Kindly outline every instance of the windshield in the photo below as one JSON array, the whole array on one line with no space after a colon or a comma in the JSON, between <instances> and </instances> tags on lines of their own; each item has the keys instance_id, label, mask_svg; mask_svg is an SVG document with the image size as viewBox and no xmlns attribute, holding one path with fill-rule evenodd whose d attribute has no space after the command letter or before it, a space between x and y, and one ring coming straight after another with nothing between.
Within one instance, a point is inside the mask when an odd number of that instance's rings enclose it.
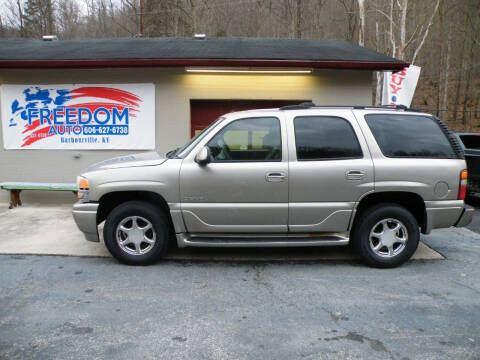
<instances>
[{"instance_id":1,"label":"windshield","mask_svg":"<svg viewBox=\"0 0 480 360\"><path fill-rule=\"evenodd\" d=\"M224 117L220 117L215 121L208 126L195 136L188 142L183 146L176 150L175 153L176 157L180 158L184 158L215 126L217 124L225 119Z\"/></svg>"}]
</instances>

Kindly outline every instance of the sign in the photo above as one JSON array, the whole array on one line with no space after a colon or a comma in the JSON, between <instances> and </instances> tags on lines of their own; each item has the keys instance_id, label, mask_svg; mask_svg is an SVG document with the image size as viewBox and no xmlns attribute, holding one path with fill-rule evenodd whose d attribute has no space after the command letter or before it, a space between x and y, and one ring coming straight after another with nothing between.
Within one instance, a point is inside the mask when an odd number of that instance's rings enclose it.
<instances>
[{"instance_id":1,"label":"sign","mask_svg":"<svg viewBox=\"0 0 480 360\"><path fill-rule=\"evenodd\" d=\"M146 150L155 148L155 100L153 84L126 84L104 85L93 84L77 85L1 85L1 109L4 149L82 149L86 150L103 149L131 149Z\"/></svg>"},{"instance_id":2,"label":"sign","mask_svg":"<svg viewBox=\"0 0 480 360\"><path fill-rule=\"evenodd\" d=\"M419 77L421 68L411 64L408 68L404 68L402 71L394 73L390 72L385 72L384 75L382 101L382 105L403 105L410 107Z\"/></svg>"}]
</instances>

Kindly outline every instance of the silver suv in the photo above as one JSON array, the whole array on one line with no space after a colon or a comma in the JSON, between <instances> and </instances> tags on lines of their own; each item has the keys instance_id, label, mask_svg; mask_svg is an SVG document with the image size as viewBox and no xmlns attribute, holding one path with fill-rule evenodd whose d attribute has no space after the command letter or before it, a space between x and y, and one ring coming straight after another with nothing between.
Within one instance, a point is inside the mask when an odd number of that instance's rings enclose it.
<instances>
[{"instance_id":1,"label":"silver suv","mask_svg":"<svg viewBox=\"0 0 480 360\"><path fill-rule=\"evenodd\" d=\"M246 111L226 114L182 147L169 152L164 156L153 153L116 158L93 165L78 178L80 200L74 205L73 215L78 226L89 241L99 241L98 225L105 221L103 232L104 242L111 254L123 263L147 264L164 255L173 237L179 247L264 247L353 245L365 263L377 267L394 267L406 261L416 250L421 233L428 234L432 229L468 225L474 210L464 204L467 174L463 151L444 123L432 115L403 108L378 108L358 106L316 106L310 103L276 109Z\"/></svg>"}]
</instances>

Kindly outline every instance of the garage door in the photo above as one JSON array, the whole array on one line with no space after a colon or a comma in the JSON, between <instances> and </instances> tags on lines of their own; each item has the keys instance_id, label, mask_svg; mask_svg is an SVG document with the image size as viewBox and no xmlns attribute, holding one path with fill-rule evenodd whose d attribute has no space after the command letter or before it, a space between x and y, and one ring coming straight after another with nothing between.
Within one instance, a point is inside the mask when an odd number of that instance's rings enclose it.
<instances>
[{"instance_id":1,"label":"garage door","mask_svg":"<svg viewBox=\"0 0 480 360\"><path fill-rule=\"evenodd\" d=\"M298 104L309 100L190 100L191 114L191 136L194 136L222 115L230 112L248 110L254 109L275 108L290 105Z\"/></svg>"}]
</instances>

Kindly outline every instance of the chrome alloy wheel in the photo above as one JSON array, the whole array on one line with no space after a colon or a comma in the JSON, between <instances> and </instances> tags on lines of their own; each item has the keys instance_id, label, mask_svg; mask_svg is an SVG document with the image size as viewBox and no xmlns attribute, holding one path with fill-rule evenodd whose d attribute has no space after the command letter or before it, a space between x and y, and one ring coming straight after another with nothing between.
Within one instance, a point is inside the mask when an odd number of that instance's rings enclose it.
<instances>
[{"instance_id":1,"label":"chrome alloy wheel","mask_svg":"<svg viewBox=\"0 0 480 360\"><path fill-rule=\"evenodd\" d=\"M131 255L142 255L147 253L154 247L156 239L155 231L150 221L140 216L131 216L122 220L118 225L116 231L116 239L119 246L123 251Z\"/></svg>"},{"instance_id":2,"label":"chrome alloy wheel","mask_svg":"<svg viewBox=\"0 0 480 360\"><path fill-rule=\"evenodd\" d=\"M404 224L399 220L391 218L387 218L380 221L375 224L372 229L369 236L369 241L370 247L376 255L390 258L399 254L405 249L408 238L408 233Z\"/></svg>"}]
</instances>

